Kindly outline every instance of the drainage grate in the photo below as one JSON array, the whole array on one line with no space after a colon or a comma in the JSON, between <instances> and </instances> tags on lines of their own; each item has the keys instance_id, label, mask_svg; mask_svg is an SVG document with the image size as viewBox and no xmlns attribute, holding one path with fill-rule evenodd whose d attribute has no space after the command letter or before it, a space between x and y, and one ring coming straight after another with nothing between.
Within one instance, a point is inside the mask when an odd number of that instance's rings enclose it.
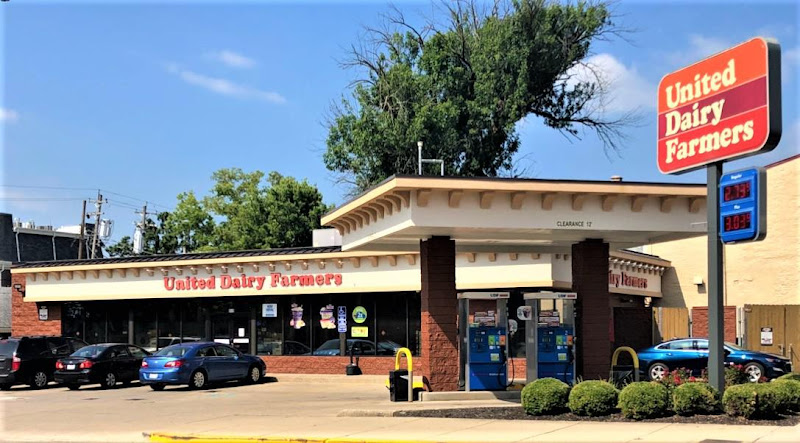
<instances>
[{"instance_id":1,"label":"drainage grate","mask_svg":"<svg viewBox=\"0 0 800 443\"><path fill-rule=\"evenodd\" d=\"M131 398L129 399L124 399L127 401L142 401L146 399L141 398Z\"/></svg>"},{"instance_id":2,"label":"drainage grate","mask_svg":"<svg viewBox=\"0 0 800 443\"><path fill-rule=\"evenodd\" d=\"M83 399L84 400L96 400L99 398L95 397L91 397Z\"/></svg>"}]
</instances>

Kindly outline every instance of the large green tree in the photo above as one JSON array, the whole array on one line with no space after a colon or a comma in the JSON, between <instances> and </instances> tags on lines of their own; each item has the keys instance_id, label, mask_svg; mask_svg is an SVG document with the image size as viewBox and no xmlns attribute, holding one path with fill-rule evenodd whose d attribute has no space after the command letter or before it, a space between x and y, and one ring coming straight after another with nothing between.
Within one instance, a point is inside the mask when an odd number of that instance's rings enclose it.
<instances>
[{"instance_id":1,"label":"large green tree","mask_svg":"<svg viewBox=\"0 0 800 443\"><path fill-rule=\"evenodd\" d=\"M366 37L352 51L346 66L358 69L367 76L356 82L351 98L334 107L328 126L327 150L324 155L325 165L358 192L394 174L415 173L417 166L416 141L424 140L424 157L444 159L446 174L461 176L493 176L513 170L514 155L520 150L516 124L527 116L539 117L547 126L576 137L582 127L593 129L609 149L616 149L620 135L620 127L631 121L632 114L606 119L598 112L604 91L602 78L583 63L592 42L617 31L607 6L602 3L579 2L562 4L543 0L496 1L490 9L470 0L444 3L448 19L445 23L430 22L422 30L412 26L398 10L388 17L386 27L369 29Z\"/></svg>"},{"instance_id":2,"label":"large green tree","mask_svg":"<svg viewBox=\"0 0 800 443\"><path fill-rule=\"evenodd\" d=\"M143 254L165 254L186 252L221 251L307 246L311 244L313 229L320 227L320 217L328 208L322 201L322 196L318 189L305 180L301 181L273 172L266 176L262 171L246 172L238 168L217 170L212 176L214 184L209 194L200 199L191 191L179 194L177 205L173 211L159 213L156 221L148 219L144 237ZM133 255L133 245L130 237L126 236L106 250L112 256L124 256Z\"/></svg>"}]
</instances>

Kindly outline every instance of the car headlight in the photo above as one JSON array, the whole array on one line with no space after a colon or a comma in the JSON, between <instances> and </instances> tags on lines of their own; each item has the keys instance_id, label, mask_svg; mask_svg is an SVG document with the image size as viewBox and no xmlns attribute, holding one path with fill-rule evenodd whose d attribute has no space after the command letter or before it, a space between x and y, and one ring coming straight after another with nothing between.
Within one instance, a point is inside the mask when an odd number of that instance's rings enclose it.
<instances>
[{"instance_id":1,"label":"car headlight","mask_svg":"<svg viewBox=\"0 0 800 443\"><path fill-rule=\"evenodd\" d=\"M775 364L776 363L782 363L783 361L782 359L774 358L768 358L770 357L764 359L767 361L767 362Z\"/></svg>"}]
</instances>

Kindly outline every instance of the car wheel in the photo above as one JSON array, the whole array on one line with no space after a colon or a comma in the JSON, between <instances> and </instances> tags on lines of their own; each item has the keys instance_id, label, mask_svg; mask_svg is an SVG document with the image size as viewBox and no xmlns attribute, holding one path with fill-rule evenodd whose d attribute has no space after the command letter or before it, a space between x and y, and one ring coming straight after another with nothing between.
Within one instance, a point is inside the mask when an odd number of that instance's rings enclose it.
<instances>
[{"instance_id":1,"label":"car wheel","mask_svg":"<svg viewBox=\"0 0 800 443\"><path fill-rule=\"evenodd\" d=\"M758 382L761 377L764 376L765 372L763 366L755 362L751 362L744 366L743 370L747 375L750 382Z\"/></svg>"},{"instance_id":2,"label":"car wheel","mask_svg":"<svg viewBox=\"0 0 800 443\"><path fill-rule=\"evenodd\" d=\"M658 362L651 365L648 369L648 375L651 380L660 380L669 374L669 370L668 366L660 362Z\"/></svg>"},{"instance_id":3,"label":"car wheel","mask_svg":"<svg viewBox=\"0 0 800 443\"><path fill-rule=\"evenodd\" d=\"M152 390L157 391L162 391L165 387L165 385L163 384L153 384L149 385Z\"/></svg>"},{"instance_id":4,"label":"car wheel","mask_svg":"<svg viewBox=\"0 0 800 443\"><path fill-rule=\"evenodd\" d=\"M75 384L69 384L67 385L66 385L69 390L77 390L81 387L79 385Z\"/></svg>"},{"instance_id":5,"label":"car wheel","mask_svg":"<svg viewBox=\"0 0 800 443\"><path fill-rule=\"evenodd\" d=\"M107 389L112 388L116 385L117 381L116 376L113 372L108 372L104 377L101 386L103 389Z\"/></svg>"},{"instance_id":6,"label":"car wheel","mask_svg":"<svg viewBox=\"0 0 800 443\"><path fill-rule=\"evenodd\" d=\"M261 379L261 370L258 366L254 365L249 368L248 373L245 380L248 383L254 384L258 383Z\"/></svg>"},{"instance_id":7,"label":"car wheel","mask_svg":"<svg viewBox=\"0 0 800 443\"><path fill-rule=\"evenodd\" d=\"M6 391L11 389L12 385L10 384L0 384L0 390Z\"/></svg>"},{"instance_id":8,"label":"car wheel","mask_svg":"<svg viewBox=\"0 0 800 443\"><path fill-rule=\"evenodd\" d=\"M30 385L35 389L39 389L43 388L47 385L48 381L47 374L42 371L37 371L32 376Z\"/></svg>"},{"instance_id":9,"label":"car wheel","mask_svg":"<svg viewBox=\"0 0 800 443\"><path fill-rule=\"evenodd\" d=\"M192 389L203 389L206 385L207 380L206 379L206 374L200 370L193 372L190 378L190 382L189 384Z\"/></svg>"}]
</instances>

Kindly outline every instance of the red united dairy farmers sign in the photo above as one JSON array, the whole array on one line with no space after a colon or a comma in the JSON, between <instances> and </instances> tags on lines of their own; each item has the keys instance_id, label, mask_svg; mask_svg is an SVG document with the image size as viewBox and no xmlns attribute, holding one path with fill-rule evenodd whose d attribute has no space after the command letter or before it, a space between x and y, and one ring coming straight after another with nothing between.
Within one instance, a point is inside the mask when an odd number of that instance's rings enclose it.
<instances>
[{"instance_id":1,"label":"red united dairy farmers sign","mask_svg":"<svg viewBox=\"0 0 800 443\"><path fill-rule=\"evenodd\" d=\"M658 134L657 159L659 170L663 173L685 172L715 162L753 154L774 148L780 139L781 129L780 70L780 48L777 44L758 37L665 76L658 86Z\"/></svg>"}]
</instances>

